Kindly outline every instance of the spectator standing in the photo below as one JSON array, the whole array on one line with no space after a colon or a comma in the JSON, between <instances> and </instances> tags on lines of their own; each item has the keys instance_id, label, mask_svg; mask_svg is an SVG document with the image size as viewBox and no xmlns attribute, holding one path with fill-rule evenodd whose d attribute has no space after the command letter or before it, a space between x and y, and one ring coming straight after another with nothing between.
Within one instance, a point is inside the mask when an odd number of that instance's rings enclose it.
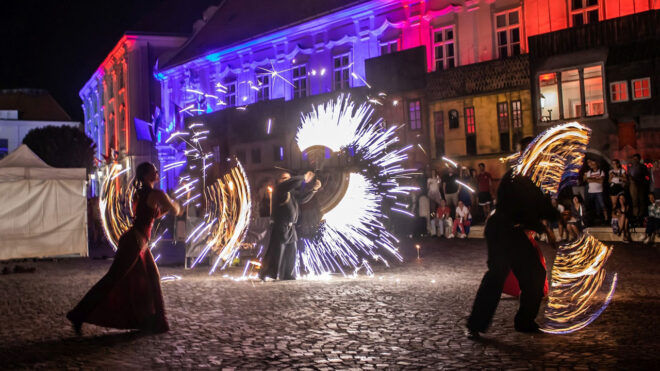
<instances>
[{"instance_id":1,"label":"spectator standing","mask_svg":"<svg viewBox=\"0 0 660 371\"><path fill-rule=\"evenodd\" d=\"M456 182L457 177L455 173L455 169L449 166L448 173L442 178L443 186L443 191L445 195L445 199L450 209L455 208L458 203L459 186Z\"/></svg>"},{"instance_id":2,"label":"spectator standing","mask_svg":"<svg viewBox=\"0 0 660 371\"><path fill-rule=\"evenodd\" d=\"M492 187L492 177L490 173L485 170L485 163L478 163L479 172L477 176L478 186L478 204L482 207L485 219L487 219L490 214L491 207L492 201L492 195L491 191Z\"/></svg>"},{"instance_id":3,"label":"spectator standing","mask_svg":"<svg viewBox=\"0 0 660 371\"><path fill-rule=\"evenodd\" d=\"M552 229L557 228L559 231L559 242L563 241L564 239L568 239L568 233L566 227L566 219L564 216L566 211L564 206L558 202L557 198L552 197L551 202L552 205L557 211L560 216L556 222L552 222L551 225ZM566 235L566 238L563 236Z\"/></svg>"},{"instance_id":4,"label":"spectator standing","mask_svg":"<svg viewBox=\"0 0 660 371\"><path fill-rule=\"evenodd\" d=\"M652 175L652 191L654 195L654 199L660 199L660 159L654 162L654 165L651 173Z\"/></svg>"},{"instance_id":5,"label":"spectator standing","mask_svg":"<svg viewBox=\"0 0 660 371\"><path fill-rule=\"evenodd\" d=\"M641 161L641 156L635 153L632 157L631 164L628 170L630 180L629 187L630 194L632 201L632 216L637 220L641 220L645 213L646 193L647 191L646 180L648 176L648 170L645 165Z\"/></svg>"},{"instance_id":6,"label":"spectator standing","mask_svg":"<svg viewBox=\"0 0 660 371\"><path fill-rule=\"evenodd\" d=\"M459 200L463 202L465 206L469 209L472 205L472 192L466 187L460 184L459 185L459 194L458 196ZM462 167L460 173L460 182L468 186L471 186L472 180L469 169L466 167Z\"/></svg>"},{"instance_id":7,"label":"spectator standing","mask_svg":"<svg viewBox=\"0 0 660 371\"><path fill-rule=\"evenodd\" d=\"M584 229L584 209L582 203L581 197L578 195L574 195L571 200L570 217L567 223L567 228L570 240L576 240L581 230Z\"/></svg>"},{"instance_id":8,"label":"spectator standing","mask_svg":"<svg viewBox=\"0 0 660 371\"><path fill-rule=\"evenodd\" d=\"M601 215L603 216L603 221L607 222L608 219L603 196L603 184L605 177L605 173L600 169L597 161L592 160L588 160L588 165L591 169L584 174L584 179L587 184L587 208L590 212L595 209L595 219Z\"/></svg>"},{"instance_id":9,"label":"spectator standing","mask_svg":"<svg viewBox=\"0 0 660 371\"><path fill-rule=\"evenodd\" d=\"M454 219L453 226L452 234L458 236L458 238L467 238L467 229L470 225L471 219L471 215L469 210L465 204L459 199L458 204L456 210L456 214ZM457 230L461 230L459 234L457 234Z\"/></svg>"},{"instance_id":10,"label":"spectator standing","mask_svg":"<svg viewBox=\"0 0 660 371\"><path fill-rule=\"evenodd\" d=\"M430 202L428 197L422 193L418 200L418 205L419 217L424 218L426 223L424 230L422 234L425 235L431 232L435 232L431 229L435 229L431 222Z\"/></svg>"},{"instance_id":11,"label":"spectator standing","mask_svg":"<svg viewBox=\"0 0 660 371\"><path fill-rule=\"evenodd\" d=\"M655 237L660 227L660 198L656 198L654 194L650 192L649 197L650 203L648 207L648 215L646 231L646 236L642 243L653 244Z\"/></svg>"},{"instance_id":12,"label":"spectator standing","mask_svg":"<svg viewBox=\"0 0 660 371\"><path fill-rule=\"evenodd\" d=\"M427 180L428 198L436 205L431 205L437 207L442 199L442 195L440 191L441 183L442 182L438 173L436 169L431 169L431 176Z\"/></svg>"},{"instance_id":13,"label":"spectator standing","mask_svg":"<svg viewBox=\"0 0 660 371\"><path fill-rule=\"evenodd\" d=\"M618 159L614 159L611 163L612 167L609 172L608 180L609 184L609 192L612 208L616 205L618 195L625 192L625 188L628 181L628 176L626 172L622 167L620 162Z\"/></svg>"},{"instance_id":14,"label":"spectator standing","mask_svg":"<svg viewBox=\"0 0 660 371\"><path fill-rule=\"evenodd\" d=\"M629 243L631 239L630 236L629 229L630 207L628 203L624 194L619 194L616 201L615 205L613 205L613 213L612 226L614 234L622 235L622 239L624 243Z\"/></svg>"},{"instance_id":15,"label":"spectator standing","mask_svg":"<svg viewBox=\"0 0 660 371\"><path fill-rule=\"evenodd\" d=\"M446 205L446 201L441 199L438 207L436 210L435 220L437 236L439 237L443 236L448 238L452 238L455 236L451 233L452 223L451 212L450 208Z\"/></svg>"}]
</instances>

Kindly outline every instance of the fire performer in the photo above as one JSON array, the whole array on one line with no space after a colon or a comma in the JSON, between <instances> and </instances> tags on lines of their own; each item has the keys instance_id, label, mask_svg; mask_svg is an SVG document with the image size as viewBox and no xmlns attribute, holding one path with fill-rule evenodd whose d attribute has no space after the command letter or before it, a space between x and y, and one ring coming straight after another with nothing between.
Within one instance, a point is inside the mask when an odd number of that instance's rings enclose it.
<instances>
[{"instance_id":1,"label":"fire performer","mask_svg":"<svg viewBox=\"0 0 660 371\"><path fill-rule=\"evenodd\" d=\"M515 317L514 324L516 331L525 332L539 332L539 327L535 320L541 303L546 276L546 272L537 252L526 235L525 230L533 230L539 233L547 233L550 244L556 249L554 234L542 221L547 220L554 221L558 216L548 197L527 177L513 174L511 169L503 177L498 189L496 210L488 220L485 229L485 234L488 250L487 271L483 278L475 299L471 314L468 319L466 335L470 338L478 338L480 332L485 332L490 324L500 299L505 281L511 269L518 280L521 289L519 310ZM526 138L520 146L524 149L529 142Z\"/></svg>"},{"instance_id":2,"label":"fire performer","mask_svg":"<svg viewBox=\"0 0 660 371\"><path fill-rule=\"evenodd\" d=\"M321 186L321 182L317 179L314 184L310 184L316 175L309 170L302 176L292 177L289 172L282 173L274 190L272 200L272 230L269 244L263 259L260 276L263 281L267 276L274 279L291 280L295 279L295 265L297 253L297 236L295 227L300 213L300 205L309 202Z\"/></svg>"},{"instance_id":3,"label":"fire performer","mask_svg":"<svg viewBox=\"0 0 660 371\"><path fill-rule=\"evenodd\" d=\"M71 322L76 334L81 335L82 324L86 322L100 326L124 329L137 329L150 331L156 333L165 332L169 329L165 314L159 273L148 245L154 220L169 211L181 216L182 208L175 202L171 201L167 194L153 188L159 179L158 171L152 163L144 162L137 167L134 185L136 189L135 216L133 226L120 237L116 254L108 272L98 283L94 285L78 304L66 316Z\"/></svg>"}]
</instances>

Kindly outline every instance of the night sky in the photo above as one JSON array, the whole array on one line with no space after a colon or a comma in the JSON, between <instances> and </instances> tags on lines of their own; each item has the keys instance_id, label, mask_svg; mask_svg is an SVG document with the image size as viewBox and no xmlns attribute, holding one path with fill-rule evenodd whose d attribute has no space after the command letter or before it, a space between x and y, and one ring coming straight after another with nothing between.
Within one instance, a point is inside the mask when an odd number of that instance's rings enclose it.
<instances>
[{"instance_id":1,"label":"night sky","mask_svg":"<svg viewBox=\"0 0 660 371\"><path fill-rule=\"evenodd\" d=\"M109 0L105 1L87 0L4 0L0 18L0 89L15 88L40 88L48 90L74 120L82 121L83 116L78 92L121 37L123 33L158 5L162 0Z\"/></svg>"}]
</instances>

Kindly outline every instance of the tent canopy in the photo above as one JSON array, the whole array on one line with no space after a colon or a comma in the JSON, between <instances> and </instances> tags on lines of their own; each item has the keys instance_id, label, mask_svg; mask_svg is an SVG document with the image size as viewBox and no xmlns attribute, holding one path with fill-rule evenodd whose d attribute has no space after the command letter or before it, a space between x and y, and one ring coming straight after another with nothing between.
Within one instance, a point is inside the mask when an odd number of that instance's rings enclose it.
<instances>
[{"instance_id":1,"label":"tent canopy","mask_svg":"<svg viewBox=\"0 0 660 371\"><path fill-rule=\"evenodd\" d=\"M0 260L77 254L87 257L87 205L85 193L86 181L86 169L63 169L50 167L37 156L25 145L21 146L0 161L0 226Z\"/></svg>"},{"instance_id":2,"label":"tent canopy","mask_svg":"<svg viewBox=\"0 0 660 371\"><path fill-rule=\"evenodd\" d=\"M21 180L22 179L75 179L86 180L86 170L82 168L55 168L48 165L25 145L24 143L0 161L0 182Z\"/></svg>"}]
</instances>

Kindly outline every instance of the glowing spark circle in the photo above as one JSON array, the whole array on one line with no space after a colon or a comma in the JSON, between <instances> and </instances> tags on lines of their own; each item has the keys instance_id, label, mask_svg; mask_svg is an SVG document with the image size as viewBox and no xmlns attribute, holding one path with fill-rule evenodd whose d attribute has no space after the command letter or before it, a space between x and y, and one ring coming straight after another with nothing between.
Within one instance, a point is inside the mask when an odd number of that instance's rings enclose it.
<instances>
[{"instance_id":1,"label":"glowing spark circle","mask_svg":"<svg viewBox=\"0 0 660 371\"><path fill-rule=\"evenodd\" d=\"M345 267L351 268L354 274L363 267L369 275L373 271L368 260L388 262L381 254L383 250L401 262L402 258L395 245L399 241L386 230L384 223L386 217L382 211L384 198L398 194L407 194L410 188L398 184L410 171L403 168L401 164L408 156L404 153L410 148L395 149L398 139L395 135L396 127L383 129L382 120L370 121L374 110L366 103L356 107L349 97L341 95L335 100L313 108L312 112L303 116L297 133L296 140L301 151L318 146L326 147L335 152L352 150L354 162L360 165L348 174L348 185L342 198L323 216L324 224L319 237L313 240L303 239L303 247L299 249L298 264L299 273L319 276L334 272L346 274Z\"/></svg>"}]
</instances>

